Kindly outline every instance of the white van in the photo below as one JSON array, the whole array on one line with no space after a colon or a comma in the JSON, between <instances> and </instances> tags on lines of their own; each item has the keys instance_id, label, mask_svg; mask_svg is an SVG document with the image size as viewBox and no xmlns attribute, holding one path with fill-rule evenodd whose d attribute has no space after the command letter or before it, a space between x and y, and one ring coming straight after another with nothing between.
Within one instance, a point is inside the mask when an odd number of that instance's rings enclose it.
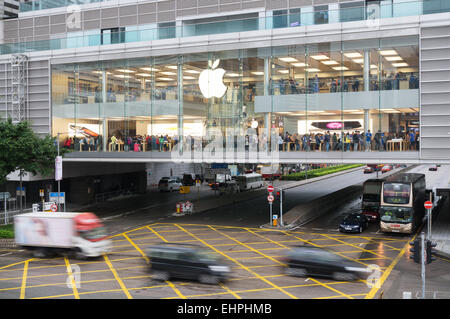
<instances>
[{"instance_id":1,"label":"white van","mask_svg":"<svg viewBox=\"0 0 450 319\"><path fill-rule=\"evenodd\" d=\"M264 184L264 182L261 174L253 173L249 174L246 174L237 176L236 179L238 183L240 191L248 190L252 189L261 188Z\"/></svg>"},{"instance_id":2,"label":"white van","mask_svg":"<svg viewBox=\"0 0 450 319\"><path fill-rule=\"evenodd\" d=\"M182 184L180 180L178 179L173 178L171 179L162 179L159 183L159 190L162 192L167 191L165 192L179 191Z\"/></svg>"}]
</instances>

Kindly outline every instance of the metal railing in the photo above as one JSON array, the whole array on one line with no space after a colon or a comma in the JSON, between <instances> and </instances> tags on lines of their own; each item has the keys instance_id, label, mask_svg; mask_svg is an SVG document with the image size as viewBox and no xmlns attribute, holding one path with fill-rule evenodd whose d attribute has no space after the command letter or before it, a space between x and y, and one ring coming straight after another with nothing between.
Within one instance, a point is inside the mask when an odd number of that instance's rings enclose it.
<instances>
[{"instance_id":1,"label":"metal railing","mask_svg":"<svg viewBox=\"0 0 450 319\"><path fill-rule=\"evenodd\" d=\"M109 199L114 198L120 196L128 195L132 195L133 193L132 189L130 188L125 188L127 189L123 189L115 191L100 193L95 195L95 203L99 203L104 202Z\"/></svg>"},{"instance_id":2,"label":"metal railing","mask_svg":"<svg viewBox=\"0 0 450 319\"><path fill-rule=\"evenodd\" d=\"M12 224L14 220L14 216L21 214L20 210L15 210L11 211L4 211L0 213L0 225L7 225ZM32 208L22 209L22 213L28 213L32 212Z\"/></svg>"}]
</instances>

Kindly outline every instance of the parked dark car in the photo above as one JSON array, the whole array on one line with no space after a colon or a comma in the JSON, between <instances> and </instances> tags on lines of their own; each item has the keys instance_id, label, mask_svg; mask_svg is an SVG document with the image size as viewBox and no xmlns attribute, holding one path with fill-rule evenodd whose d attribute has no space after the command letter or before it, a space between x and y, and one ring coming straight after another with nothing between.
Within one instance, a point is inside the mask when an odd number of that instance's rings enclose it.
<instances>
[{"instance_id":1,"label":"parked dark car","mask_svg":"<svg viewBox=\"0 0 450 319\"><path fill-rule=\"evenodd\" d=\"M147 254L150 260L150 268L154 279L165 281L172 277L176 278L197 280L206 284L214 284L227 280L230 276L231 272L231 268L222 258L211 251L205 249L200 246L195 245L172 243L161 243L160 245L148 247Z\"/></svg>"},{"instance_id":2,"label":"parked dark car","mask_svg":"<svg viewBox=\"0 0 450 319\"><path fill-rule=\"evenodd\" d=\"M361 233L366 229L368 228L369 222L367 218L364 214L358 213L351 213L346 215L342 221L339 226L339 231L342 232L354 232Z\"/></svg>"},{"instance_id":3,"label":"parked dark car","mask_svg":"<svg viewBox=\"0 0 450 319\"><path fill-rule=\"evenodd\" d=\"M284 272L286 274L296 276L321 276L330 277L336 280L349 281L359 279L366 279L371 272L369 269L358 263L352 261L321 248L310 246L299 246L290 250L283 259L286 265Z\"/></svg>"},{"instance_id":4,"label":"parked dark car","mask_svg":"<svg viewBox=\"0 0 450 319\"><path fill-rule=\"evenodd\" d=\"M367 166L368 167L365 167L363 172L365 173L363 174L369 173L373 173L375 171L373 167L371 167Z\"/></svg>"},{"instance_id":5,"label":"parked dark car","mask_svg":"<svg viewBox=\"0 0 450 319\"><path fill-rule=\"evenodd\" d=\"M183 174L183 177L182 182L184 186L194 186L195 182L194 178L193 178L192 174Z\"/></svg>"}]
</instances>

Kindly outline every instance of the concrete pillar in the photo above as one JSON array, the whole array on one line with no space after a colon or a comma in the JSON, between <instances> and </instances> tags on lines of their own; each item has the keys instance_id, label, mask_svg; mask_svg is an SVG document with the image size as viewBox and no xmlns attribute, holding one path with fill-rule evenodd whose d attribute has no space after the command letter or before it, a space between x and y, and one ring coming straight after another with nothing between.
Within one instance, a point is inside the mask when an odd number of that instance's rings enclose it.
<instances>
[{"instance_id":1,"label":"concrete pillar","mask_svg":"<svg viewBox=\"0 0 450 319\"><path fill-rule=\"evenodd\" d=\"M107 121L105 118L105 111L104 113L105 106L107 102L107 74L105 70L103 68L102 75L102 105L101 109L104 111L101 113L103 118L102 128L103 126L102 139L103 137L102 143L102 147L104 152L106 152L107 148L108 137L107 134Z\"/></svg>"},{"instance_id":2,"label":"concrete pillar","mask_svg":"<svg viewBox=\"0 0 450 319\"><path fill-rule=\"evenodd\" d=\"M364 68L363 72L364 82L364 91L369 93L370 89L370 51L365 49L364 54ZM370 121L370 116L369 109L364 109L364 131L367 132L370 128L370 124L369 119Z\"/></svg>"},{"instance_id":3,"label":"concrete pillar","mask_svg":"<svg viewBox=\"0 0 450 319\"><path fill-rule=\"evenodd\" d=\"M182 56L179 56L177 65L178 67L178 121L178 134L179 138L180 150L183 151L183 143L181 143L183 140L183 122L184 124L183 117L184 112L183 107L183 61Z\"/></svg>"},{"instance_id":4,"label":"concrete pillar","mask_svg":"<svg viewBox=\"0 0 450 319\"><path fill-rule=\"evenodd\" d=\"M364 132L367 132L370 128L370 110L368 109L364 109Z\"/></svg>"},{"instance_id":5,"label":"concrete pillar","mask_svg":"<svg viewBox=\"0 0 450 319\"><path fill-rule=\"evenodd\" d=\"M270 82L271 72L271 59L267 56L264 60L264 95L266 96L270 96L271 94ZM269 112L264 114L264 122L265 134L267 138L269 142L271 123L271 113Z\"/></svg>"},{"instance_id":6,"label":"concrete pillar","mask_svg":"<svg viewBox=\"0 0 450 319\"><path fill-rule=\"evenodd\" d=\"M364 91L370 91L370 52L369 50L365 50L364 53L364 69L363 73L364 79Z\"/></svg>"}]
</instances>

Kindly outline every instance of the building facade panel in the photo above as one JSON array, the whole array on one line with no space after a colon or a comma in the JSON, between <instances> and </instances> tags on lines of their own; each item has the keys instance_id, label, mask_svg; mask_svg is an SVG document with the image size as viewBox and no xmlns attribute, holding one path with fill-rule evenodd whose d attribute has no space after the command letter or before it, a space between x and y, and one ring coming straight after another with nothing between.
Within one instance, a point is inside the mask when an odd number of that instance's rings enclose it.
<instances>
[{"instance_id":1,"label":"building facade panel","mask_svg":"<svg viewBox=\"0 0 450 319\"><path fill-rule=\"evenodd\" d=\"M260 147L279 147L281 151L294 153L297 158L317 158L331 151L333 158L345 160L364 158L364 152L398 152L400 158L433 160L429 155L434 150L437 159L445 157L450 130L448 120L450 105L450 35L448 21L436 20L434 26L421 27L424 12L431 6L406 6L399 3L374 7L375 1L362 8L363 1L237 0L199 0L183 1L172 0L147 3L139 1L112 6L106 2L88 5L90 9L81 11L81 28L68 27L61 19L72 16L63 9L54 8L51 15L36 11L17 20L21 30L12 27L8 38L19 30L19 39L46 39L49 32L61 36L68 32L69 37L35 44L31 49L11 46L11 51L45 51L41 54L31 54L28 86L30 116L34 119L34 128L40 133L60 134L62 139L75 138L74 151L82 155L87 150L109 153L129 152L135 143L153 159L160 152L169 152L177 145L189 146L189 140L200 141L201 148L211 140L210 131L220 131L224 137L229 129L248 139L255 137L247 130L254 130ZM6 61L0 105L0 110L7 111L12 70ZM201 74L211 74L218 70L223 73L223 94L209 92L222 87L222 83L211 86L212 79L200 80ZM380 21L364 20L373 7ZM361 133L370 134L370 144L366 143ZM157 137L162 143L153 142Z\"/></svg>"}]
</instances>

